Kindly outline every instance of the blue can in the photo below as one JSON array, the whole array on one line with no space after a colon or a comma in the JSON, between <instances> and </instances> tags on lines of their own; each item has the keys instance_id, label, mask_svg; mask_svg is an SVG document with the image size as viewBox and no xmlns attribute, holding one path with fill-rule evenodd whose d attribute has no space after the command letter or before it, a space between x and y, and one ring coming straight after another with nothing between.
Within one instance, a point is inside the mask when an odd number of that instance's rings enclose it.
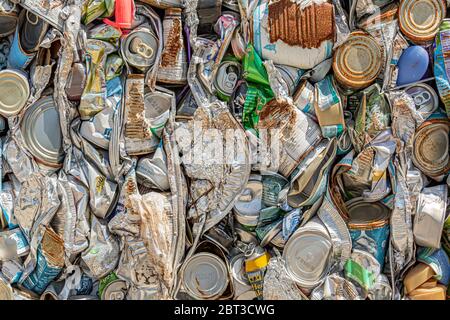
<instances>
[{"instance_id":1,"label":"blue can","mask_svg":"<svg viewBox=\"0 0 450 320\"><path fill-rule=\"evenodd\" d=\"M430 266L436 273L435 277L438 281L440 283L446 286L448 286L450 282L450 261L448 256L445 251L441 248L439 249L420 247L417 252L417 260Z\"/></svg>"},{"instance_id":2,"label":"blue can","mask_svg":"<svg viewBox=\"0 0 450 320\"><path fill-rule=\"evenodd\" d=\"M21 47L20 42L19 28L16 28L12 45L11 46L8 58L8 67L15 69L24 69L30 64L34 57L35 57L36 53L26 53Z\"/></svg>"}]
</instances>

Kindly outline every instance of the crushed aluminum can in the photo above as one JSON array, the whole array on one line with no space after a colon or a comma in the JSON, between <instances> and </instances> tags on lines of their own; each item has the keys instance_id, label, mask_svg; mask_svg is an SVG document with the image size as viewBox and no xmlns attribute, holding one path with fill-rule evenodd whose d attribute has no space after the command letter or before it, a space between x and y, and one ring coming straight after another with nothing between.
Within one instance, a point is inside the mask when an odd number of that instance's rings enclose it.
<instances>
[{"instance_id":1,"label":"crushed aluminum can","mask_svg":"<svg viewBox=\"0 0 450 320\"><path fill-rule=\"evenodd\" d=\"M237 299L247 292L253 290L249 282L245 272L245 255L242 253L236 255L230 259L230 267L231 273L233 280L234 292L236 300Z\"/></svg>"},{"instance_id":2,"label":"crushed aluminum can","mask_svg":"<svg viewBox=\"0 0 450 320\"><path fill-rule=\"evenodd\" d=\"M380 265L373 255L364 251L357 249L353 249L350 259L346 261L344 272L346 278L352 281L361 287L364 291L366 293L373 288L380 273L381 272Z\"/></svg>"},{"instance_id":3,"label":"crushed aluminum can","mask_svg":"<svg viewBox=\"0 0 450 320\"><path fill-rule=\"evenodd\" d=\"M276 173L272 172L265 171L261 172L262 180L262 201L264 205L268 207L273 206L277 206L279 202L279 196L281 192L288 182L288 180L282 176Z\"/></svg>"},{"instance_id":4,"label":"crushed aluminum can","mask_svg":"<svg viewBox=\"0 0 450 320\"><path fill-rule=\"evenodd\" d=\"M423 83L419 83L408 86L405 90L413 99L417 109L424 119L426 119L433 113L438 110L439 106L439 97L436 92L432 87L427 84Z\"/></svg>"},{"instance_id":5,"label":"crushed aluminum can","mask_svg":"<svg viewBox=\"0 0 450 320\"><path fill-rule=\"evenodd\" d=\"M158 39L154 32L148 27L143 27L134 30L125 36L121 41L121 52L128 64L142 71L145 71L151 67L155 62L159 44Z\"/></svg>"},{"instance_id":6,"label":"crushed aluminum can","mask_svg":"<svg viewBox=\"0 0 450 320\"><path fill-rule=\"evenodd\" d=\"M187 60L184 43L183 35L182 31L183 31L181 19L181 14L182 10L178 8L165 9L165 17L163 22L164 38L164 48L161 59L161 64L158 70L157 81L170 84L185 84L187 80Z\"/></svg>"},{"instance_id":7,"label":"crushed aluminum can","mask_svg":"<svg viewBox=\"0 0 450 320\"><path fill-rule=\"evenodd\" d=\"M245 271L249 282L255 293L258 300L260 300L263 298L264 278L264 273L268 264L270 257L269 253L266 250L259 246L250 246L245 253Z\"/></svg>"},{"instance_id":8,"label":"crushed aluminum can","mask_svg":"<svg viewBox=\"0 0 450 320\"><path fill-rule=\"evenodd\" d=\"M0 250L0 261L9 260L23 256L28 254L30 249L29 243L20 228L16 228L14 229L0 232L0 243L1 241Z\"/></svg>"},{"instance_id":9,"label":"crushed aluminum can","mask_svg":"<svg viewBox=\"0 0 450 320\"><path fill-rule=\"evenodd\" d=\"M228 101L236 87L237 83L241 79L242 75L242 69L241 64L235 61L231 58L225 58L219 66L214 79L214 86L217 91L218 97L224 101Z\"/></svg>"},{"instance_id":10,"label":"crushed aluminum can","mask_svg":"<svg viewBox=\"0 0 450 320\"><path fill-rule=\"evenodd\" d=\"M99 287L99 296L101 300L124 300L126 296L127 290L127 283L117 277L115 273L111 273L105 277L100 280Z\"/></svg>"}]
</instances>

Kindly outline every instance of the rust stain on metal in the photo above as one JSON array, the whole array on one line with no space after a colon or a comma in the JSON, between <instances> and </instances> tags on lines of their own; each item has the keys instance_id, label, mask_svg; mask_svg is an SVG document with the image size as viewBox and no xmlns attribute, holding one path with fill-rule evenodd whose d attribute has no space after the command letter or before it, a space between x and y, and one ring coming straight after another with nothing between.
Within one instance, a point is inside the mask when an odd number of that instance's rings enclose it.
<instances>
[{"instance_id":1,"label":"rust stain on metal","mask_svg":"<svg viewBox=\"0 0 450 320\"><path fill-rule=\"evenodd\" d=\"M141 83L134 82L130 84L130 88L129 92L127 96L126 105L128 109L127 117L127 121L125 127L125 136L129 138L142 139L150 137L150 133L148 129L144 120L144 106L143 87Z\"/></svg>"},{"instance_id":2,"label":"rust stain on metal","mask_svg":"<svg viewBox=\"0 0 450 320\"><path fill-rule=\"evenodd\" d=\"M289 0L281 0L269 4L268 22L269 26L270 42L273 43L280 40L292 46L300 46L304 48L318 48L323 41L334 39L335 30L333 5L329 3L325 3L318 5L314 3L310 6L302 10L296 3Z\"/></svg>"},{"instance_id":3,"label":"rust stain on metal","mask_svg":"<svg viewBox=\"0 0 450 320\"><path fill-rule=\"evenodd\" d=\"M165 45L164 51L162 55L161 66L164 67L172 66L176 65L178 53L182 46L181 25L181 21L178 19L173 19L171 32Z\"/></svg>"},{"instance_id":4,"label":"rust stain on metal","mask_svg":"<svg viewBox=\"0 0 450 320\"><path fill-rule=\"evenodd\" d=\"M263 129L276 128L280 129L287 124L291 123L295 123L296 115L291 105L285 102L280 103L275 98L266 104L263 108L260 114L260 120L258 124L258 129Z\"/></svg>"}]
</instances>

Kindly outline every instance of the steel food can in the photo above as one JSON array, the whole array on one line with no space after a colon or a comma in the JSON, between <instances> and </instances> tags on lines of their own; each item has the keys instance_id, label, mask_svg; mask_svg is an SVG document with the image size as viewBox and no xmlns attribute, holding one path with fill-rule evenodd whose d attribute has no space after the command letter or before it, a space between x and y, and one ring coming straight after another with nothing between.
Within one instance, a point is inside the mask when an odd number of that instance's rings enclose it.
<instances>
[{"instance_id":1,"label":"steel food can","mask_svg":"<svg viewBox=\"0 0 450 320\"><path fill-rule=\"evenodd\" d=\"M18 70L7 69L0 71L0 114L6 117L17 115L23 108L26 104L30 94L30 88L29 84L28 79L25 73Z\"/></svg>"},{"instance_id":2,"label":"steel food can","mask_svg":"<svg viewBox=\"0 0 450 320\"><path fill-rule=\"evenodd\" d=\"M417 261L424 263L428 265L433 269L436 274L434 277L438 280L438 282L446 286L448 286L450 282L450 261L449 257L446 253L442 248L438 249L421 247L417 251Z\"/></svg>"},{"instance_id":3,"label":"steel food can","mask_svg":"<svg viewBox=\"0 0 450 320\"><path fill-rule=\"evenodd\" d=\"M227 266L223 260L216 255L205 252L201 252L190 257L185 263L182 270L182 283L188 294L196 299L215 299L221 296L227 288L229 282Z\"/></svg>"},{"instance_id":4,"label":"steel food can","mask_svg":"<svg viewBox=\"0 0 450 320\"><path fill-rule=\"evenodd\" d=\"M248 248L248 250L245 254L246 257L245 262L245 271L247 275L248 280L252 287L255 293L258 300L261 300L263 297L263 293L264 273L267 267L270 257L269 253L266 250L259 246L253 246L255 247Z\"/></svg>"},{"instance_id":5,"label":"steel food can","mask_svg":"<svg viewBox=\"0 0 450 320\"><path fill-rule=\"evenodd\" d=\"M288 240L283 251L283 257L285 260L286 270L288 274L298 285L304 289L312 289L320 283L330 268L330 261L332 249L332 244L330 236L325 226L318 217L315 217L306 224L298 229Z\"/></svg>"},{"instance_id":6,"label":"steel food can","mask_svg":"<svg viewBox=\"0 0 450 320\"><path fill-rule=\"evenodd\" d=\"M436 34L442 21L446 15L446 5L444 0L404 0L400 2L398 14L399 25L400 29L405 36L413 42L419 44L427 44L433 41Z\"/></svg>"},{"instance_id":7,"label":"steel food can","mask_svg":"<svg viewBox=\"0 0 450 320\"><path fill-rule=\"evenodd\" d=\"M50 167L60 167L64 158L64 154L62 146L62 136L58 111L52 96L47 96L39 100L27 109L21 124L21 130L26 144L30 152L38 162Z\"/></svg>"},{"instance_id":8,"label":"steel food can","mask_svg":"<svg viewBox=\"0 0 450 320\"><path fill-rule=\"evenodd\" d=\"M339 47L336 51L333 58L333 67L335 79L343 86L352 89L358 89L367 87L375 81L382 69L383 63L383 49L374 38L370 35L361 31L354 31L349 37L346 42Z\"/></svg>"},{"instance_id":9,"label":"steel food can","mask_svg":"<svg viewBox=\"0 0 450 320\"><path fill-rule=\"evenodd\" d=\"M423 123L415 132L413 146L413 157L412 159L415 166L428 176L436 180L440 181L443 177L450 169L449 144L450 122L444 119L434 119Z\"/></svg>"},{"instance_id":10,"label":"steel food can","mask_svg":"<svg viewBox=\"0 0 450 320\"><path fill-rule=\"evenodd\" d=\"M236 220L246 229L251 231L254 230L258 222L260 212L262 208L262 204L263 184L261 181L262 177L259 175L251 174L249 180L249 181L236 202L234 206L234 215Z\"/></svg>"},{"instance_id":11,"label":"steel food can","mask_svg":"<svg viewBox=\"0 0 450 320\"><path fill-rule=\"evenodd\" d=\"M215 75L214 82L214 86L217 92L217 96L224 101L229 101L232 94L235 89L238 82L242 76L242 65L233 58L225 58L220 64Z\"/></svg>"},{"instance_id":12,"label":"steel food can","mask_svg":"<svg viewBox=\"0 0 450 320\"><path fill-rule=\"evenodd\" d=\"M281 191L287 184L288 180L279 174L272 172L265 171L261 172L262 180L262 201L264 205L269 207L272 206L277 206L279 202L279 195Z\"/></svg>"},{"instance_id":13,"label":"steel food can","mask_svg":"<svg viewBox=\"0 0 450 320\"><path fill-rule=\"evenodd\" d=\"M295 106L303 112L311 115L315 118L314 98L315 100L315 89L313 85L307 80L303 80L298 87L296 91L293 95L293 101Z\"/></svg>"},{"instance_id":14,"label":"steel food can","mask_svg":"<svg viewBox=\"0 0 450 320\"><path fill-rule=\"evenodd\" d=\"M389 221L391 210L380 202L368 203L370 202L365 202L360 198L355 198L345 204L349 213L348 227L352 241L353 248L359 249L370 253L376 258L381 267L383 267L385 258L390 229L389 225Z\"/></svg>"},{"instance_id":15,"label":"steel food can","mask_svg":"<svg viewBox=\"0 0 450 320\"><path fill-rule=\"evenodd\" d=\"M127 287L127 283L123 280L119 279L114 272L108 275L100 280L98 291L99 296L101 300L124 300L126 296L127 291L128 291Z\"/></svg>"},{"instance_id":16,"label":"steel food can","mask_svg":"<svg viewBox=\"0 0 450 320\"><path fill-rule=\"evenodd\" d=\"M381 270L380 265L375 257L371 254L363 250L353 249L351 256L345 264L344 269L345 278L349 279L364 289L364 293L367 295L370 290L375 286L377 279L380 274Z\"/></svg>"},{"instance_id":17,"label":"steel food can","mask_svg":"<svg viewBox=\"0 0 450 320\"><path fill-rule=\"evenodd\" d=\"M161 61L157 76L157 81L172 84L184 84L187 80L187 60L183 37L183 31L181 17L182 9L178 8L170 8L165 10L165 17L163 21L163 29L164 49L162 53Z\"/></svg>"},{"instance_id":18,"label":"steel food can","mask_svg":"<svg viewBox=\"0 0 450 320\"><path fill-rule=\"evenodd\" d=\"M245 270L245 255L242 253L238 254L231 258L230 263L231 274L233 278L234 289L234 293L235 297L237 297L244 293L248 291L252 291L252 288L248 280Z\"/></svg>"},{"instance_id":19,"label":"steel food can","mask_svg":"<svg viewBox=\"0 0 450 320\"><path fill-rule=\"evenodd\" d=\"M418 112L422 115L425 120L434 112L439 108L439 97L434 89L430 86L424 83L418 83L409 86L405 89L406 93L410 95L413 99Z\"/></svg>"},{"instance_id":20,"label":"steel food can","mask_svg":"<svg viewBox=\"0 0 450 320\"><path fill-rule=\"evenodd\" d=\"M154 33L148 28L139 28L134 30L124 37L121 41L121 47L122 55L125 59L127 63L136 68L142 71L145 71L152 66L155 62L156 57L158 50L158 39Z\"/></svg>"}]
</instances>

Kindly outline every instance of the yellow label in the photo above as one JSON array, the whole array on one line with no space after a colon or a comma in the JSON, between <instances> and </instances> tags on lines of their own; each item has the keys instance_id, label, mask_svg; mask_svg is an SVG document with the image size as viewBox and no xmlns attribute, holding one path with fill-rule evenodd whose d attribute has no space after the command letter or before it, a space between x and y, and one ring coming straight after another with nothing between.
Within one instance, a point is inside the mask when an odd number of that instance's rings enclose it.
<instances>
[{"instance_id":1,"label":"yellow label","mask_svg":"<svg viewBox=\"0 0 450 320\"><path fill-rule=\"evenodd\" d=\"M96 184L96 189L97 193L99 193L103 190L104 184L105 186L106 177L102 176L98 176L95 178Z\"/></svg>"},{"instance_id":2,"label":"yellow label","mask_svg":"<svg viewBox=\"0 0 450 320\"><path fill-rule=\"evenodd\" d=\"M256 270L261 269L267 266L269 261L270 257L269 253L265 252L263 255L253 260L246 260L245 263L245 268L246 272L251 272Z\"/></svg>"}]
</instances>

